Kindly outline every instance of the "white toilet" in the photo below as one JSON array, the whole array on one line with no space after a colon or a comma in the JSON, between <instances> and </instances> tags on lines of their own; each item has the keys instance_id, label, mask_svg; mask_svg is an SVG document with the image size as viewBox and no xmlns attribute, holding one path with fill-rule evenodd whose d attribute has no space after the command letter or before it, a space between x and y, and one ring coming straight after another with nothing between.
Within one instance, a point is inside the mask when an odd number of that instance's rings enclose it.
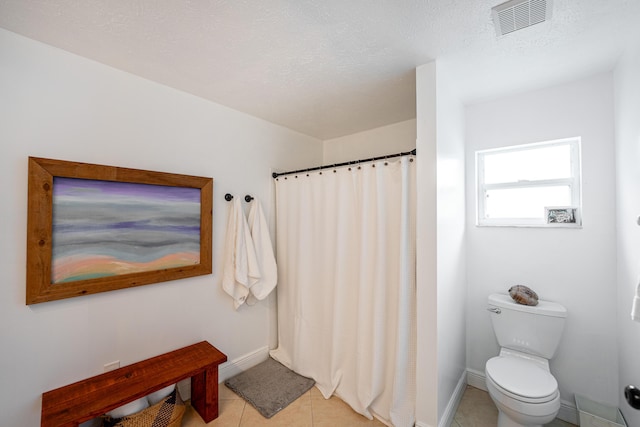
<instances>
[{"instance_id":1,"label":"white toilet","mask_svg":"<svg viewBox=\"0 0 640 427\"><path fill-rule=\"evenodd\" d=\"M560 407L560 398L557 381L550 372L549 361L555 354L561 337L567 313L566 308L559 304L541 300L537 306L528 306L515 303L509 295L491 294L487 300L494 331L501 349L499 355L488 360L485 367L486 383L490 395L499 410L498 427L539 427L552 421L556 416Z\"/></svg>"}]
</instances>

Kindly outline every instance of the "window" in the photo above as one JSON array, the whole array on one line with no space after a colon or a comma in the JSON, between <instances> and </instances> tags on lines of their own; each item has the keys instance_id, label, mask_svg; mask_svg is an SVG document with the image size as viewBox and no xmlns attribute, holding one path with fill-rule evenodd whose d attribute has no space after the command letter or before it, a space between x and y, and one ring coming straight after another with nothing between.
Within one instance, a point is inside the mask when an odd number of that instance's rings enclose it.
<instances>
[{"instance_id":1,"label":"window","mask_svg":"<svg viewBox=\"0 0 640 427\"><path fill-rule=\"evenodd\" d=\"M580 137L488 150L476 151L477 185L477 224L488 226L556 226L560 224L548 224L546 216L546 208L575 208L577 222L561 226L579 227L581 218Z\"/></svg>"}]
</instances>

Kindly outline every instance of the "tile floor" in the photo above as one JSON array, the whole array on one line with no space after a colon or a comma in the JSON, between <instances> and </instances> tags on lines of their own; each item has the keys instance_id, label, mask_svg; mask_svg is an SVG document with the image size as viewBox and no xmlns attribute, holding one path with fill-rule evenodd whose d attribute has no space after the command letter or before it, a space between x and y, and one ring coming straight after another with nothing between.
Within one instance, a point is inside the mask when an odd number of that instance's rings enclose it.
<instances>
[{"instance_id":1,"label":"tile floor","mask_svg":"<svg viewBox=\"0 0 640 427\"><path fill-rule=\"evenodd\" d=\"M288 406L269 419L265 419L257 410L221 383L219 393L219 417L207 425L194 410L188 404L183 420L182 427L199 427L203 426L228 427L259 427L263 426L312 427L330 427L375 426L384 427L384 424L376 420L370 420L354 412L350 407L337 397L332 397L326 400L315 386Z\"/></svg>"},{"instance_id":2,"label":"tile floor","mask_svg":"<svg viewBox=\"0 0 640 427\"><path fill-rule=\"evenodd\" d=\"M258 427L262 426L313 427L342 427L375 426L383 427L385 425L377 420L369 420L351 410L349 406L336 397L326 400L315 387L270 419L265 419L249 404L221 383L219 399L219 417L206 425L198 414L188 405L183 420L182 427L200 427L204 426L227 427ZM497 411L487 392L473 387L467 386L451 427L495 427L497 422ZM559 427L576 427L559 419L546 426Z\"/></svg>"},{"instance_id":3,"label":"tile floor","mask_svg":"<svg viewBox=\"0 0 640 427\"><path fill-rule=\"evenodd\" d=\"M454 417L451 427L495 427L497 423L498 411L487 392L471 386L467 386L462 399ZM575 427L575 425L557 419L545 426L549 427Z\"/></svg>"}]
</instances>

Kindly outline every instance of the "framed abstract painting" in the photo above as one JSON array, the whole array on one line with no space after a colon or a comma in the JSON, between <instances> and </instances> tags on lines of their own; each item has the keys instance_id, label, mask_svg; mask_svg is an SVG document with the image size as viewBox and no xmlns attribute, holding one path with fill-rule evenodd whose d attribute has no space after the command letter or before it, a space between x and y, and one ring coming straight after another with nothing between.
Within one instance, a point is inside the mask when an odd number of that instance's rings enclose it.
<instances>
[{"instance_id":1,"label":"framed abstract painting","mask_svg":"<svg viewBox=\"0 0 640 427\"><path fill-rule=\"evenodd\" d=\"M29 163L27 241L27 281L26 304L32 304L212 273L212 259L211 240L213 179L209 178L31 157Z\"/></svg>"}]
</instances>

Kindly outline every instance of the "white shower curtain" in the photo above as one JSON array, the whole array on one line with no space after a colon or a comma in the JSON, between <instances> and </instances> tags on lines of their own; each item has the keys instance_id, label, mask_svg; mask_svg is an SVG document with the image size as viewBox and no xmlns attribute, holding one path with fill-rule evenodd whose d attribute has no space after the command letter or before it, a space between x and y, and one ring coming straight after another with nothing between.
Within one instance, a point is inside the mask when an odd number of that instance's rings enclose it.
<instances>
[{"instance_id":1,"label":"white shower curtain","mask_svg":"<svg viewBox=\"0 0 640 427\"><path fill-rule=\"evenodd\" d=\"M272 351L272 357L304 376L312 377L326 399L335 393L356 411L369 418L375 415L385 423L398 427L412 426L415 420L415 229L415 162L413 157L406 156L398 159L278 177L276 182L278 289L278 348Z\"/></svg>"}]
</instances>

